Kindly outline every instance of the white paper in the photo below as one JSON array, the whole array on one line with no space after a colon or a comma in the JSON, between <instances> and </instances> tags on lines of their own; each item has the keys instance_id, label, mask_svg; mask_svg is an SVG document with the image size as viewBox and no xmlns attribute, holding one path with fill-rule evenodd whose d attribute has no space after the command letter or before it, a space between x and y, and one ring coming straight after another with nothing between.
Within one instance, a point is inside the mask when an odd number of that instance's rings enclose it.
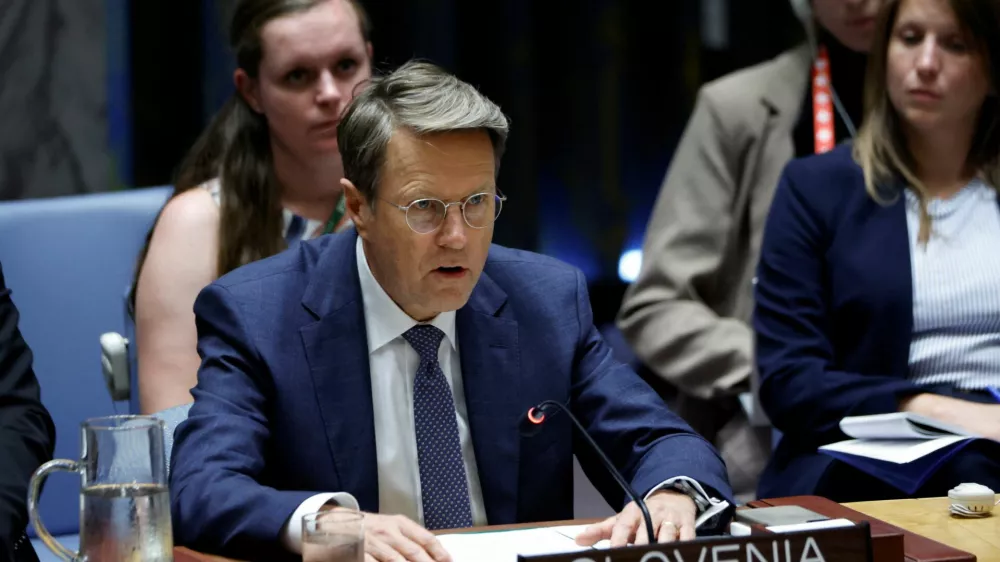
<instances>
[{"instance_id":1,"label":"white paper","mask_svg":"<svg viewBox=\"0 0 1000 562\"><path fill-rule=\"evenodd\" d=\"M953 436L934 439L855 439L822 446L820 450L827 450L900 464L908 463L923 457L938 450L963 440L971 439L971 437Z\"/></svg>"},{"instance_id":2,"label":"white paper","mask_svg":"<svg viewBox=\"0 0 1000 562\"><path fill-rule=\"evenodd\" d=\"M552 529L574 541L574 545L577 536L591 525L573 525L571 526L552 527ZM606 539L600 541L592 546L591 548L598 549L606 549L610 548L610 541Z\"/></svg>"},{"instance_id":3,"label":"white paper","mask_svg":"<svg viewBox=\"0 0 1000 562\"><path fill-rule=\"evenodd\" d=\"M590 547L583 547L576 544L574 538L576 534L569 535L559 531L567 529L574 530L577 526L571 527L552 527L523 530L442 535L438 539L451 556L454 562L516 562L518 555L531 555L554 554L592 550Z\"/></svg>"},{"instance_id":4,"label":"white paper","mask_svg":"<svg viewBox=\"0 0 1000 562\"><path fill-rule=\"evenodd\" d=\"M800 523L782 525L768 526L767 529L776 533L786 533L802 531L807 531L854 526L856 524L850 520L839 518L841 519L830 519Z\"/></svg>"},{"instance_id":5,"label":"white paper","mask_svg":"<svg viewBox=\"0 0 1000 562\"><path fill-rule=\"evenodd\" d=\"M841 419L840 428L844 433L856 439L931 439L948 436L957 436L976 437L962 429L921 415L905 412L847 417Z\"/></svg>"}]
</instances>

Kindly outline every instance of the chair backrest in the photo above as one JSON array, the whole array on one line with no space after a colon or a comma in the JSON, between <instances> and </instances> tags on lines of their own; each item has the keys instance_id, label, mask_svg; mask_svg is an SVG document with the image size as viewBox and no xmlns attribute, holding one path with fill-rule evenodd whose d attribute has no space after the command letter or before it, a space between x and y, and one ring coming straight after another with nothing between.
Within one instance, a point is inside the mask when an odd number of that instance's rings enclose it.
<instances>
[{"instance_id":1,"label":"chair backrest","mask_svg":"<svg viewBox=\"0 0 1000 562\"><path fill-rule=\"evenodd\" d=\"M0 203L0 258L12 297L21 314L20 328L34 355L34 369L42 390L42 400L53 417L57 433L55 457L73 459L80 457L80 423L87 418L117 413L102 379L99 336L106 331L125 332L122 295L132 278L136 259L152 223L172 190L162 187L108 193ZM48 529L55 534L69 534L79 532L79 481L67 476L55 476L48 481L39 506Z\"/></svg>"}]
</instances>

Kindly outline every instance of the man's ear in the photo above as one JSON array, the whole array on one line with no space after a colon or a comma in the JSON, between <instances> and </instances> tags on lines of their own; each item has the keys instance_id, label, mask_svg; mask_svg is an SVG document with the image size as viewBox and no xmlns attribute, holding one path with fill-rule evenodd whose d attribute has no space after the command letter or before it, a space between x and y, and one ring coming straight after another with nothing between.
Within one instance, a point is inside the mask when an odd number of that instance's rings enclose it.
<instances>
[{"instance_id":1,"label":"man's ear","mask_svg":"<svg viewBox=\"0 0 1000 562\"><path fill-rule=\"evenodd\" d=\"M237 68L234 72L234 83L236 90L253 111L259 113L263 113L262 107L260 103L258 91L258 82L249 76L246 71L241 68Z\"/></svg>"},{"instance_id":2,"label":"man's ear","mask_svg":"<svg viewBox=\"0 0 1000 562\"><path fill-rule=\"evenodd\" d=\"M366 239L369 230L374 219L374 213L362 194L352 182L346 178L342 178L340 182L343 187L346 205L346 211L347 215L353 223L356 231L362 239Z\"/></svg>"}]
</instances>

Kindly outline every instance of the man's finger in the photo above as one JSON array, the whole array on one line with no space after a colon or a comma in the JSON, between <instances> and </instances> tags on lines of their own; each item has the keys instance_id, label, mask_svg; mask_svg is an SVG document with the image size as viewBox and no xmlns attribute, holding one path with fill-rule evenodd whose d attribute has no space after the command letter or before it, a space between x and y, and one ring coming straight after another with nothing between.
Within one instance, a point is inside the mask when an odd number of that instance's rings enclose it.
<instances>
[{"instance_id":1,"label":"man's finger","mask_svg":"<svg viewBox=\"0 0 1000 562\"><path fill-rule=\"evenodd\" d=\"M665 520L661 522L657 531L657 542L664 543L672 542L677 540L679 530L676 524L669 520Z\"/></svg>"},{"instance_id":2,"label":"man's finger","mask_svg":"<svg viewBox=\"0 0 1000 562\"><path fill-rule=\"evenodd\" d=\"M613 548L627 546L633 540L638 521L637 512L626 508L618 517L611 530L610 545Z\"/></svg>"},{"instance_id":3,"label":"man's finger","mask_svg":"<svg viewBox=\"0 0 1000 562\"><path fill-rule=\"evenodd\" d=\"M694 523L683 523L680 528L679 540L685 541L692 540L696 538L696 529Z\"/></svg>"},{"instance_id":4,"label":"man's finger","mask_svg":"<svg viewBox=\"0 0 1000 562\"><path fill-rule=\"evenodd\" d=\"M372 556L376 562L398 562L403 560L403 557L397 552L387 543L379 539L373 539L372 535L367 535L365 544L366 554Z\"/></svg>"},{"instance_id":5,"label":"man's finger","mask_svg":"<svg viewBox=\"0 0 1000 562\"><path fill-rule=\"evenodd\" d=\"M590 525L583 530L575 539L576 543L581 546L591 546L602 540L609 538L617 516L612 516L598 523Z\"/></svg>"},{"instance_id":6,"label":"man's finger","mask_svg":"<svg viewBox=\"0 0 1000 562\"><path fill-rule=\"evenodd\" d=\"M405 523L401 524L400 528L404 536L405 536L418 545L436 562L451 562L451 557L440 542L436 536L426 529L412 521L407 519Z\"/></svg>"},{"instance_id":7,"label":"man's finger","mask_svg":"<svg viewBox=\"0 0 1000 562\"><path fill-rule=\"evenodd\" d=\"M405 537L399 536L391 545L397 553L401 555L403 559L409 562L434 562L428 552L419 544Z\"/></svg>"},{"instance_id":8,"label":"man's finger","mask_svg":"<svg viewBox=\"0 0 1000 562\"><path fill-rule=\"evenodd\" d=\"M634 545L644 545L649 544L650 541L648 535L644 517L640 516L637 521L635 533L635 538ZM653 532L656 532L655 527Z\"/></svg>"},{"instance_id":9,"label":"man's finger","mask_svg":"<svg viewBox=\"0 0 1000 562\"><path fill-rule=\"evenodd\" d=\"M402 559L412 562L435 562L419 543L411 539L411 537L426 537L427 531L411 520L403 516L395 516L390 518L389 529L381 538Z\"/></svg>"}]
</instances>

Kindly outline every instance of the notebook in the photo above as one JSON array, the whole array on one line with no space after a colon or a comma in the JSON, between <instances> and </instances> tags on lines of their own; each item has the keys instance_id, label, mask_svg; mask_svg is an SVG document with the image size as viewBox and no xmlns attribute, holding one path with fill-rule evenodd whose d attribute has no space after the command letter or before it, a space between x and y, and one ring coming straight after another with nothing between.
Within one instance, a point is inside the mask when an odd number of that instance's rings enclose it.
<instances>
[{"instance_id":1,"label":"notebook","mask_svg":"<svg viewBox=\"0 0 1000 562\"><path fill-rule=\"evenodd\" d=\"M821 453L831 456L882 480L907 494L914 494L940 466L979 436L969 433L958 427L913 413L899 412L864 416L846 417L840 421L840 429L852 439L819 447Z\"/></svg>"}]
</instances>

